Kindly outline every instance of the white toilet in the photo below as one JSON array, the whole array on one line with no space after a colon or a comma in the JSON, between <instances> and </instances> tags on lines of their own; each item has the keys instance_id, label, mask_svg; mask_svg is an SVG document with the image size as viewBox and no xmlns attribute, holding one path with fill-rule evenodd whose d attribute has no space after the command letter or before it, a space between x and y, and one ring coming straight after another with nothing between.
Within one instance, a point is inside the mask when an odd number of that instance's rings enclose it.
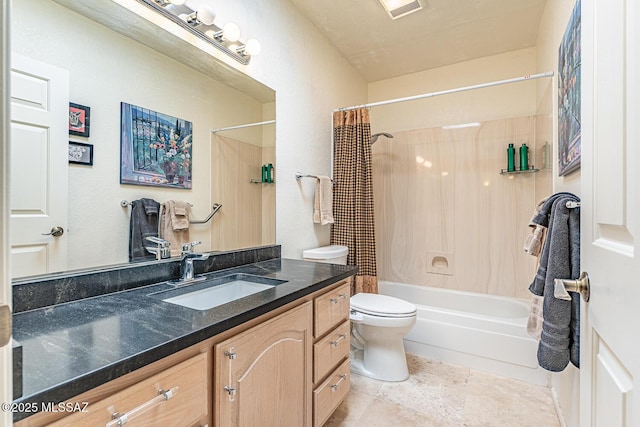
<instances>
[{"instance_id":1,"label":"white toilet","mask_svg":"<svg viewBox=\"0 0 640 427\"><path fill-rule=\"evenodd\" d=\"M416 322L416 306L408 302L394 297L376 294L360 293L351 297L351 311L350 318L352 323L351 340L351 370L362 375L384 381L403 381L409 378L409 374L404 347L403 338L409 332Z\"/></svg>"},{"instance_id":2,"label":"white toilet","mask_svg":"<svg viewBox=\"0 0 640 427\"><path fill-rule=\"evenodd\" d=\"M384 381L403 381L409 378L403 339L416 322L416 306L408 302L394 297L376 294L360 293L351 297L350 301L351 339L351 370L361 375ZM344 246L333 245L303 251L303 258L308 261L325 262L340 264L346 264L348 249Z\"/></svg>"}]
</instances>

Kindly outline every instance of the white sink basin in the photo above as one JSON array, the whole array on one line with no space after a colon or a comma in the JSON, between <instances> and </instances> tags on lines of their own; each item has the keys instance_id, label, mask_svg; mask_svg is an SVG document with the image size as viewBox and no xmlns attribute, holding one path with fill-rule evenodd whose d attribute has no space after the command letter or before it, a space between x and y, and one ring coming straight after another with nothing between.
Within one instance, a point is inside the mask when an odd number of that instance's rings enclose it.
<instances>
[{"instance_id":1,"label":"white sink basin","mask_svg":"<svg viewBox=\"0 0 640 427\"><path fill-rule=\"evenodd\" d=\"M173 289L149 294L150 297L170 303L197 310L208 310L239 299L268 290L287 281L248 274L233 274L226 276L211 278L205 278L201 281L190 285L179 286Z\"/></svg>"},{"instance_id":2,"label":"white sink basin","mask_svg":"<svg viewBox=\"0 0 640 427\"><path fill-rule=\"evenodd\" d=\"M271 285L251 282L244 280L236 280L223 284L164 299L163 301L179 305L198 310L206 310L265 290L273 288L276 285Z\"/></svg>"}]
</instances>

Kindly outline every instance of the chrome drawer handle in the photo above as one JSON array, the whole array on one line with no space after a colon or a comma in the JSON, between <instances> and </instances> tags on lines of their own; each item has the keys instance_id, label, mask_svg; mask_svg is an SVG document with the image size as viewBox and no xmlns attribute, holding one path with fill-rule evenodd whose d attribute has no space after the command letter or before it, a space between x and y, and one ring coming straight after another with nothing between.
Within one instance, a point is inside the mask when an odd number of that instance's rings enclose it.
<instances>
[{"instance_id":1,"label":"chrome drawer handle","mask_svg":"<svg viewBox=\"0 0 640 427\"><path fill-rule=\"evenodd\" d=\"M339 376L340 378L335 384L331 384L330 387L333 392L337 391L339 384L347 379L347 375L345 374L343 374Z\"/></svg>"},{"instance_id":2,"label":"chrome drawer handle","mask_svg":"<svg viewBox=\"0 0 640 427\"><path fill-rule=\"evenodd\" d=\"M342 293L344 294L339 294L338 297L334 298L331 298L330 301L333 304L337 304L341 299L345 299L347 298L347 294Z\"/></svg>"},{"instance_id":3,"label":"chrome drawer handle","mask_svg":"<svg viewBox=\"0 0 640 427\"><path fill-rule=\"evenodd\" d=\"M158 389L158 394L155 398L151 399L130 411L123 414L116 412L112 414L112 420L106 424L106 427L113 427L117 426L120 427L128 423L157 405L170 399L178 392L178 388L177 386L168 390Z\"/></svg>"},{"instance_id":4,"label":"chrome drawer handle","mask_svg":"<svg viewBox=\"0 0 640 427\"><path fill-rule=\"evenodd\" d=\"M339 337L334 341L332 341L330 342L331 346L336 347L340 344L341 341L346 339L347 335L344 333L343 333L339 335Z\"/></svg>"}]
</instances>

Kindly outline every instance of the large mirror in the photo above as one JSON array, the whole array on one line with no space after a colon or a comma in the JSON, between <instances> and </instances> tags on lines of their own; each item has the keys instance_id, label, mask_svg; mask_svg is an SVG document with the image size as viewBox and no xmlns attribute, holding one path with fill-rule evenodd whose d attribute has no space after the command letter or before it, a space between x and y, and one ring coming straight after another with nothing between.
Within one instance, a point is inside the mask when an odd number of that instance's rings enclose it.
<instances>
[{"instance_id":1,"label":"large mirror","mask_svg":"<svg viewBox=\"0 0 640 427\"><path fill-rule=\"evenodd\" d=\"M275 124L216 132L211 130L246 124L275 120L275 92L245 75L235 67L218 59L164 26L141 18L134 10L106 0L21 0L13 3L11 41L14 57L12 75L12 157L11 161L12 269L16 278L27 276L110 265L129 262L130 206L121 206L121 202L150 198L162 203L171 200L185 201L193 205L191 219L201 220L207 217L216 202L223 206L209 222L189 226L190 239L203 242L196 251L228 250L275 243L275 185L250 182L261 181L261 165L275 163ZM121 102L192 122L191 188L121 184ZM69 116L67 102L89 108L89 136L69 134L66 121L62 137L37 122L44 109L59 126L60 116ZM68 141L92 151L92 162L68 163ZM62 236L45 235L58 225L64 229ZM56 77L49 80L47 72Z\"/></svg>"}]
</instances>

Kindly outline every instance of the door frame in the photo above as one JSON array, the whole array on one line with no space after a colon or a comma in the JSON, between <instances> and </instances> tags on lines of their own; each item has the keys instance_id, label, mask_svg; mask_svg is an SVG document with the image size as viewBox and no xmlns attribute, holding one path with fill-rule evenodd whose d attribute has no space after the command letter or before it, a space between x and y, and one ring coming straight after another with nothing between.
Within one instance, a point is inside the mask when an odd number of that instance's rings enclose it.
<instances>
[{"instance_id":1,"label":"door frame","mask_svg":"<svg viewBox=\"0 0 640 427\"><path fill-rule=\"evenodd\" d=\"M9 120L10 54L9 28L10 20L10 0L1 0L0 7L0 302L11 306L11 281L9 252L10 248L9 223L9 197L8 193L9 185L9 137L10 131ZM9 403L13 401L12 368L12 359L11 344L0 348L0 375L3 379L0 384L0 402ZM12 425L12 415L10 411L0 411L0 425Z\"/></svg>"}]
</instances>

